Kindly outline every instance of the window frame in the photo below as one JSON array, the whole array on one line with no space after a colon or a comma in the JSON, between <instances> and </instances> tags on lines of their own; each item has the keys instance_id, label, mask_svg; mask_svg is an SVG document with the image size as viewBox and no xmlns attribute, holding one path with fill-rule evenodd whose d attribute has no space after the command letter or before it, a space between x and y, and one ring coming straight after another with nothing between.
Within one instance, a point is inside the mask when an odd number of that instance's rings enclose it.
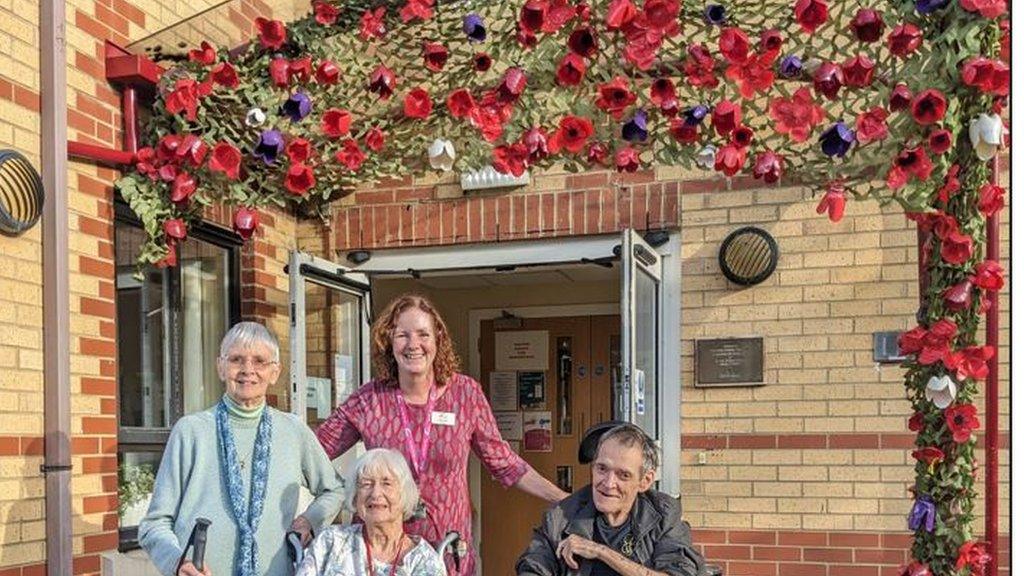
<instances>
[{"instance_id":1,"label":"window frame","mask_svg":"<svg viewBox=\"0 0 1024 576\"><path fill-rule=\"evenodd\" d=\"M174 424L184 415L184 395L182 345L182 322L181 315L182 301L180 268L174 267L178 274L169 274L166 286L170 305L168 335L169 354L164 359L164 367L169 375L168 392L173 399L168 416L169 426L156 428L122 426L120 409L121 395L121 379L118 373L116 390L117 412L117 452L119 468L123 452L163 452ZM190 227L189 238L202 241L227 251L227 269L228 327L241 320L242 299L241 288L241 253L242 239L231 230L204 220ZM132 211L119 193L114 200L114 227L125 226L142 229L142 222ZM122 552L138 548L137 535L137 526L121 528L119 516L119 540L118 549ZM120 342L119 322L115 315L115 341Z\"/></svg>"}]
</instances>

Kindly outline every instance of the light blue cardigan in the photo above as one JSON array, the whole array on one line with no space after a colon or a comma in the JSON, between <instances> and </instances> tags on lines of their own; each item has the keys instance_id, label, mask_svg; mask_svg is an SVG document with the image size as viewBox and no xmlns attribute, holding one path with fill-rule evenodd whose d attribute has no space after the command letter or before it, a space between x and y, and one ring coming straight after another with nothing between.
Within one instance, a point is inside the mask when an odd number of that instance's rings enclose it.
<instances>
[{"instance_id":1,"label":"light blue cardigan","mask_svg":"<svg viewBox=\"0 0 1024 576\"><path fill-rule=\"evenodd\" d=\"M139 525L139 542L163 575L172 576L198 516L211 520L205 559L215 576L233 576L237 530L220 464L214 408L181 418L173 428L156 478L153 496L148 512ZM317 534L329 526L339 511L343 502L342 481L308 426L293 415L268 407L246 412L226 396L229 406L229 421L235 436L239 459L246 461L242 473L244 492L248 497L251 478L251 460L257 425L263 409L271 410L272 436L268 484L263 512L256 535L261 573L270 576L290 576L293 572L284 544L284 537L298 511L300 487L305 487L316 497L303 513Z\"/></svg>"}]
</instances>

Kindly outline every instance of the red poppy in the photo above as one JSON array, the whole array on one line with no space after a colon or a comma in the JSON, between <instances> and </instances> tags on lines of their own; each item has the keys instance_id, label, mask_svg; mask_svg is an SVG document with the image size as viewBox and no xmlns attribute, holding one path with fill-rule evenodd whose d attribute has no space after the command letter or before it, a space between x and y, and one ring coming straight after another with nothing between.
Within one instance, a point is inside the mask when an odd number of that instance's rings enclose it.
<instances>
[{"instance_id":1,"label":"red poppy","mask_svg":"<svg viewBox=\"0 0 1024 576\"><path fill-rule=\"evenodd\" d=\"M374 152L378 152L383 149L385 142L385 134L379 127L373 126L366 134L364 138L364 143L368 149Z\"/></svg>"},{"instance_id":2,"label":"red poppy","mask_svg":"<svg viewBox=\"0 0 1024 576\"><path fill-rule=\"evenodd\" d=\"M171 267L175 267L178 265L177 252L174 241L170 241L167 246L168 250L165 256L154 264L157 268L161 269Z\"/></svg>"},{"instance_id":3,"label":"red poppy","mask_svg":"<svg viewBox=\"0 0 1024 576\"><path fill-rule=\"evenodd\" d=\"M324 85L334 85L339 81L340 75L340 70L336 64L329 60L323 60L318 66L315 74L317 82Z\"/></svg>"},{"instance_id":4,"label":"red poppy","mask_svg":"<svg viewBox=\"0 0 1024 576\"><path fill-rule=\"evenodd\" d=\"M183 203L188 201L196 191L197 187L196 183L193 177L186 172L180 172L174 179L171 189L170 200L175 203Z\"/></svg>"},{"instance_id":5,"label":"red poppy","mask_svg":"<svg viewBox=\"0 0 1024 576\"><path fill-rule=\"evenodd\" d=\"M978 197L978 208L985 216L990 217L1005 207L1005 192L1004 188L986 183L979 188Z\"/></svg>"},{"instance_id":6,"label":"red poppy","mask_svg":"<svg viewBox=\"0 0 1024 576\"><path fill-rule=\"evenodd\" d=\"M434 72L438 72L443 69L447 61L449 54L448 50L443 44L435 42L426 42L423 46L423 52L424 64L426 68Z\"/></svg>"},{"instance_id":7,"label":"red poppy","mask_svg":"<svg viewBox=\"0 0 1024 576\"><path fill-rule=\"evenodd\" d=\"M920 46L922 42L922 34L920 29L915 25L911 23L903 23L893 29L888 38L888 44L889 50L893 55L904 58L908 57L916 51Z\"/></svg>"},{"instance_id":8,"label":"red poppy","mask_svg":"<svg viewBox=\"0 0 1024 576\"><path fill-rule=\"evenodd\" d=\"M987 552L987 548L985 544L973 541L967 541L960 547L956 564L956 570L961 571L965 568L970 568L970 576L982 576L985 572L985 566L991 561L991 557Z\"/></svg>"},{"instance_id":9,"label":"red poppy","mask_svg":"<svg viewBox=\"0 0 1024 576\"><path fill-rule=\"evenodd\" d=\"M759 48L761 53L773 61L781 49L784 39L782 33L775 29L767 29L761 33L759 41Z\"/></svg>"},{"instance_id":10,"label":"red poppy","mask_svg":"<svg viewBox=\"0 0 1024 576\"><path fill-rule=\"evenodd\" d=\"M632 22L638 16L639 11L632 0L613 0L609 6L606 18L606 24L609 30L617 30L621 29Z\"/></svg>"},{"instance_id":11,"label":"red poppy","mask_svg":"<svg viewBox=\"0 0 1024 576\"><path fill-rule=\"evenodd\" d=\"M657 36L647 35L649 34L636 33L628 37L628 41L624 53L627 61L633 64L641 70L648 70L653 64L655 60L657 51L661 46L661 39Z\"/></svg>"},{"instance_id":12,"label":"red poppy","mask_svg":"<svg viewBox=\"0 0 1024 576\"><path fill-rule=\"evenodd\" d=\"M588 162L592 165L598 165L602 166L606 165L609 152L608 148L603 142L595 142L590 145L587 152Z\"/></svg>"},{"instance_id":13,"label":"red poppy","mask_svg":"<svg viewBox=\"0 0 1024 576\"><path fill-rule=\"evenodd\" d=\"M529 156L526 146L521 143L514 143L495 147L492 152L492 165L494 169L503 174L510 174L517 177L521 176L526 170L526 162Z\"/></svg>"},{"instance_id":14,"label":"red poppy","mask_svg":"<svg viewBox=\"0 0 1024 576\"><path fill-rule=\"evenodd\" d=\"M754 136L753 130L746 126L740 125L731 133L730 143L741 148L748 147L753 142Z\"/></svg>"},{"instance_id":15,"label":"red poppy","mask_svg":"<svg viewBox=\"0 0 1024 576\"><path fill-rule=\"evenodd\" d=\"M841 66L843 82L846 86L855 88L860 87L866 87L870 85L874 79L875 65L873 61L868 57L862 54L847 59Z\"/></svg>"},{"instance_id":16,"label":"red poppy","mask_svg":"<svg viewBox=\"0 0 1024 576\"><path fill-rule=\"evenodd\" d=\"M573 52L585 58L590 58L596 54L599 46L597 37L592 28L589 26L578 28L571 33L568 40L569 49Z\"/></svg>"},{"instance_id":17,"label":"red poppy","mask_svg":"<svg viewBox=\"0 0 1024 576\"><path fill-rule=\"evenodd\" d=\"M959 312L965 310L970 307L972 300L972 283L968 280L964 280L944 290L942 294L944 304L947 310L954 312Z\"/></svg>"},{"instance_id":18,"label":"red poppy","mask_svg":"<svg viewBox=\"0 0 1024 576\"><path fill-rule=\"evenodd\" d=\"M843 73L842 69L833 62L823 62L814 72L812 78L815 92L830 100L835 100L844 82Z\"/></svg>"},{"instance_id":19,"label":"red poppy","mask_svg":"<svg viewBox=\"0 0 1024 576\"><path fill-rule=\"evenodd\" d=\"M673 82L670 78L660 77L653 82L650 88L650 96L651 102L657 106L661 107L664 101L675 101L677 98L676 88Z\"/></svg>"},{"instance_id":20,"label":"red poppy","mask_svg":"<svg viewBox=\"0 0 1024 576\"><path fill-rule=\"evenodd\" d=\"M263 47L270 50L278 50L283 46L287 39L287 34L285 26L283 22L276 20L271 20L261 17L256 17L255 22L259 32L260 42Z\"/></svg>"},{"instance_id":21,"label":"red poppy","mask_svg":"<svg viewBox=\"0 0 1024 576\"><path fill-rule=\"evenodd\" d=\"M248 240L257 228L259 224L259 213L254 209L246 207L241 207L235 213L233 219L233 228L244 240Z\"/></svg>"},{"instance_id":22,"label":"red poppy","mask_svg":"<svg viewBox=\"0 0 1024 576\"><path fill-rule=\"evenodd\" d=\"M841 182L831 182L828 185L825 193L817 206L816 211L819 215L827 211L830 221L839 223L844 215L846 202L845 192L845 188Z\"/></svg>"},{"instance_id":23,"label":"red poppy","mask_svg":"<svg viewBox=\"0 0 1024 576\"><path fill-rule=\"evenodd\" d=\"M158 160L166 162L175 158L177 154L177 151L182 142L182 137L175 134L168 134L159 141L156 151L156 156Z\"/></svg>"},{"instance_id":24,"label":"red poppy","mask_svg":"<svg viewBox=\"0 0 1024 576\"><path fill-rule=\"evenodd\" d=\"M940 155L946 152L952 145L952 135L950 131L945 129L938 129L932 131L929 136L928 141L929 149L932 154Z\"/></svg>"},{"instance_id":25,"label":"red poppy","mask_svg":"<svg viewBox=\"0 0 1024 576\"><path fill-rule=\"evenodd\" d=\"M911 175L915 176L918 180L923 181L928 180L935 166L920 145L910 149L903 149L893 160L887 178L887 186L893 190L900 190L906 183Z\"/></svg>"},{"instance_id":26,"label":"red poppy","mask_svg":"<svg viewBox=\"0 0 1024 576\"><path fill-rule=\"evenodd\" d=\"M563 148L568 152L574 154L580 152L586 145L587 141L593 134L594 130L591 121L584 117L569 115L562 118L557 129L548 140L548 148L552 154L556 154Z\"/></svg>"},{"instance_id":27,"label":"red poppy","mask_svg":"<svg viewBox=\"0 0 1024 576\"><path fill-rule=\"evenodd\" d=\"M924 333L918 350L908 350L908 353L917 353L918 363L925 365L931 365L943 360L948 356L950 343L957 333L958 329L956 324L947 318L943 318L933 323Z\"/></svg>"},{"instance_id":28,"label":"red poppy","mask_svg":"<svg viewBox=\"0 0 1024 576\"><path fill-rule=\"evenodd\" d=\"M1010 72L1006 62L978 57L967 60L961 67L961 78L964 84L977 88L983 92L999 96L1008 96Z\"/></svg>"},{"instance_id":29,"label":"red poppy","mask_svg":"<svg viewBox=\"0 0 1024 576\"><path fill-rule=\"evenodd\" d=\"M337 8L327 1L319 0L314 0L313 7L316 21L320 24L325 26L329 26L335 23L340 12Z\"/></svg>"},{"instance_id":30,"label":"red poppy","mask_svg":"<svg viewBox=\"0 0 1024 576\"><path fill-rule=\"evenodd\" d=\"M366 158L365 153L363 153L358 144L354 139L349 138L343 141L341 150L335 154L335 159L350 170L354 172L359 170Z\"/></svg>"},{"instance_id":31,"label":"red poppy","mask_svg":"<svg viewBox=\"0 0 1024 576\"><path fill-rule=\"evenodd\" d=\"M384 38L387 31L385 24L386 6L380 6L374 9L367 9L361 16L359 36L366 42L373 38Z\"/></svg>"},{"instance_id":32,"label":"red poppy","mask_svg":"<svg viewBox=\"0 0 1024 576\"><path fill-rule=\"evenodd\" d=\"M870 142L883 140L888 137L888 130L887 119L889 112L884 108L880 107L876 107L868 111L861 113L856 120L856 134L858 142L865 144Z\"/></svg>"},{"instance_id":33,"label":"red poppy","mask_svg":"<svg viewBox=\"0 0 1024 576\"><path fill-rule=\"evenodd\" d=\"M782 164L782 159L779 155L772 151L765 151L758 154L755 159L753 171L753 175L755 179L763 179L766 184L772 184L779 181L781 177L783 169Z\"/></svg>"},{"instance_id":34,"label":"red poppy","mask_svg":"<svg viewBox=\"0 0 1024 576\"><path fill-rule=\"evenodd\" d=\"M772 55L751 55L743 64L731 64L726 71L726 77L738 84L741 97L745 99L753 98L757 93L765 91L770 88L775 79L773 66L771 65Z\"/></svg>"},{"instance_id":35,"label":"red poppy","mask_svg":"<svg viewBox=\"0 0 1024 576\"><path fill-rule=\"evenodd\" d=\"M548 136L544 130L538 127L533 127L524 134L521 139L521 143L526 147L528 154L530 163L534 163L548 156L549 152L548 141Z\"/></svg>"},{"instance_id":36,"label":"red poppy","mask_svg":"<svg viewBox=\"0 0 1024 576\"><path fill-rule=\"evenodd\" d=\"M201 42L200 49L194 49L189 51L188 56L189 61L201 64L202 65L212 65L216 60L216 49L205 40Z\"/></svg>"},{"instance_id":37,"label":"red poppy","mask_svg":"<svg viewBox=\"0 0 1024 576\"><path fill-rule=\"evenodd\" d=\"M940 251L942 259L948 264L959 265L966 263L973 254L973 239L969 236L954 230L942 242Z\"/></svg>"},{"instance_id":38,"label":"red poppy","mask_svg":"<svg viewBox=\"0 0 1024 576\"><path fill-rule=\"evenodd\" d=\"M565 24L576 17L576 7L572 5L566 0L549 0L546 16L540 31L547 34L552 34L559 31Z\"/></svg>"},{"instance_id":39,"label":"red poppy","mask_svg":"<svg viewBox=\"0 0 1024 576\"><path fill-rule=\"evenodd\" d=\"M346 110L332 108L325 111L321 118L321 128L324 135L330 138L337 138L348 134L351 126L351 114Z\"/></svg>"},{"instance_id":40,"label":"red poppy","mask_svg":"<svg viewBox=\"0 0 1024 576\"><path fill-rule=\"evenodd\" d=\"M235 69L229 62L222 62L213 68L210 73L210 79L215 83L222 86L233 89L238 87L240 83L239 78Z\"/></svg>"},{"instance_id":41,"label":"red poppy","mask_svg":"<svg viewBox=\"0 0 1024 576\"><path fill-rule=\"evenodd\" d=\"M699 125L692 125L688 123L682 118L673 118L670 123L670 133L675 140L681 143L695 143L699 137Z\"/></svg>"},{"instance_id":42,"label":"red poppy","mask_svg":"<svg viewBox=\"0 0 1024 576\"><path fill-rule=\"evenodd\" d=\"M956 443L961 444L969 440L974 430L980 428L980 423L977 418L977 410L975 406L971 404L954 404L945 409L945 421Z\"/></svg>"},{"instance_id":43,"label":"red poppy","mask_svg":"<svg viewBox=\"0 0 1024 576\"><path fill-rule=\"evenodd\" d=\"M745 62L749 51L749 41L747 35L739 29L734 27L728 27L723 29L718 42L720 51L729 62L735 64Z\"/></svg>"},{"instance_id":44,"label":"red poppy","mask_svg":"<svg viewBox=\"0 0 1024 576\"><path fill-rule=\"evenodd\" d=\"M687 59L684 65L684 70L689 84L696 87L701 87L710 89L715 88L718 84L718 78L715 69L715 61L706 47L701 44L691 44L687 50Z\"/></svg>"},{"instance_id":45,"label":"red poppy","mask_svg":"<svg viewBox=\"0 0 1024 576\"><path fill-rule=\"evenodd\" d=\"M269 75L273 84L278 87L286 87L290 84L289 63L287 59L280 57L272 59L268 66Z\"/></svg>"},{"instance_id":46,"label":"red poppy","mask_svg":"<svg viewBox=\"0 0 1024 576\"><path fill-rule=\"evenodd\" d=\"M381 65L374 69L370 76L370 81L368 87L369 92L376 93L381 99L389 99L392 95L397 82L394 72L385 66Z\"/></svg>"},{"instance_id":47,"label":"red poppy","mask_svg":"<svg viewBox=\"0 0 1024 576\"><path fill-rule=\"evenodd\" d=\"M889 101L889 110L895 112L903 110L909 107L912 97L909 87L905 84L901 83L895 86L890 94Z\"/></svg>"},{"instance_id":48,"label":"red poppy","mask_svg":"<svg viewBox=\"0 0 1024 576\"><path fill-rule=\"evenodd\" d=\"M809 88L804 86L795 91L790 100L782 97L771 100L769 107L769 114L775 122L775 130L782 134L788 134L794 142L803 142L808 138L812 129L824 120L824 111L815 104Z\"/></svg>"},{"instance_id":49,"label":"red poppy","mask_svg":"<svg viewBox=\"0 0 1024 576\"><path fill-rule=\"evenodd\" d=\"M174 89L165 97L165 106L167 111L172 114L177 115L184 111L186 120L195 122L197 115L199 94L198 85L194 79L180 79L175 82Z\"/></svg>"},{"instance_id":50,"label":"red poppy","mask_svg":"<svg viewBox=\"0 0 1024 576\"><path fill-rule=\"evenodd\" d=\"M640 164L639 154L637 150L631 146L627 146L616 151L615 160L616 170L619 172L636 172Z\"/></svg>"},{"instance_id":51,"label":"red poppy","mask_svg":"<svg viewBox=\"0 0 1024 576\"><path fill-rule=\"evenodd\" d=\"M428 117L432 110L432 102L429 93L422 88L415 88L408 93L404 100L404 113L406 117L411 118L424 119Z\"/></svg>"},{"instance_id":52,"label":"red poppy","mask_svg":"<svg viewBox=\"0 0 1024 576\"><path fill-rule=\"evenodd\" d=\"M908 429L911 431L918 432L923 429L924 419L924 415L920 412L915 412L908 420Z\"/></svg>"},{"instance_id":53,"label":"red poppy","mask_svg":"<svg viewBox=\"0 0 1024 576\"><path fill-rule=\"evenodd\" d=\"M509 67L502 76L502 80L497 90L497 96L499 101L503 103L509 103L517 101L524 91L527 85L528 79L524 69L517 67Z\"/></svg>"},{"instance_id":54,"label":"red poppy","mask_svg":"<svg viewBox=\"0 0 1024 576\"><path fill-rule=\"evenodd\" d=\"M715 156L714 169L729 177L733 176L742 169L746 161L747 148L731 143L718 148Z\"/></svg>"},{"instance_id":55,"label":"red poppy","mask_svg":"<svg viewBox=\"0 0 1024 576\"><path fill-rule=\"evenodd\" d=\"M634 103L636 99L636 95L631 91L626 81L623 77L617 76L612 81L599 85L598 90L599 94L596 103L598 107L607 112L617 119L620 119L626 107Z\"/></svg>"},{"instance_id":56,"label":"red poppy","mask_svg":"<svg viewBox=\"0 0 1024 576\"><path fill-rule=\"evenodd\" d=\"M175 158L177 162L188 161L192 166L197 167L201 165L205 156L208 151L208 146L197 136L193 134L188 134L181 138L180 143L175 151Z\"/></svg>"},{"instance_id":57,"label":"red poppy","mask_svg":"<svg viewBox=\"0 0 1024 576\"><path fill-rule=\"evenodd\" d=\"M238 180L241 161L241 153L236 147L226 142L219 142L214 147L208 163L208 166L211 171L223 172L230 180Z\"/></svg>"},{"instance_id":58,"label":"red poppy","mask_svg":"<svg viewBox=\"0 0 1024 576\"><path fill-rule=\"evenodd\" d=\"M288 144L285 151L291 163L295 164L304 163L313 156L313 151L311 143L306 139L299 137L294 137Z\"/></svg>"},{"instance_id":59,"label":"red poppy","mask_svg":"<svg viewBox=\"0 0 1024 576\"><path fill-rule=\"evenodd\" d=\"M998 262L991 260L985 260L976 265L973 275L970 276L970 280L977 286L982 289L993 292L998 292L1004 285L1004 271L1002 267Z\"/></svg>"},{"instance_id":60,"label":"red poppy","mask_svg":"<svg viewBox=\"0 0 1024 576\"><path fill-rule=\"evenodd\" d=\"M912 116L917 123L921 125L927 125L935 123L943 119L945 115L947 106L946 100L943 94L939 91L935 89L927 89L916 95L911 103L911 112Z\"/></svg>"},{"instance_id":61,"label":"red poppy","mask_svg":"<svg viewBox=\"0 0 1024 576\"><path fill-rule=\"evenodd\" d=\"M664 37L672 37L679 33L679 16L680 4L678 0L645 0L642 11L643 25L648 31Z\"/></svg>"},{"instance_id":62,"label":"red poppy","mask_svg":"<svg viewBox=\"0 0 1024 576\"><path fill-rule=\"evenodd\" d=\"M946 173L943 184L939 189L937 193L937 198L942 202L948 202L950 196L958 192L961 186L958 176L960 169L959 164L953 164Z\"/></svg>"},{"instance_id":63,"label":"red poppy","mask_svg":"<svg viewBox=\"0 0 1024 576\"><path fill-rule=\"evenodd\" d=\"M986 18L996 18L1007 12L1007 0L960 0L960 4L963 9L968 12L975 12Z\"/></svg>"},{"instance_id":64,"label":"red poppy","mask_svg":"<svg viewBox=\"0 0 1024 576\"><path fill-rule=\"evenodd\" d=\"M724 100L717 104L712 113L711 122L719 135L724 136L731 134L741 123L742 119L742 110L740 106L728 100Z\"/></svg>"},{"instance_id":65,"label":"red poppy","mask_svg":"<svg viewBox=\"0 0 1024 576\"><path fill-rule=\"evenodd\" d=\"M994 356L994 348L990 346L968 346L954 354L950 354L944 361L947 369L956 372L957 378L961 381L966 381L967 379L982 380L986 378L989 372L988 361Z\"/></svg>"},{"instance_id":66,"label":"red poppy","mask_svg":"<svg viewBox=\"0 0 1024 576\"><path fill-rule=\"evenodd\" d=\"M415 19L428 20L433 17L433 10L434 0L407 0L406 4L400 9L400 16L403 23L407 23Z\"/></svg>"},{"instance_id":67,"label":"red poppy","mask_svg":"<svg viewBox=\"0 0 1024 576\"><path fill-rule=\"evenodd\" d=\"M493 142L499 138L503 132L504 128L504 120L500 111L490 106L478 106L472 109L469 117L472 125L481 131L482 135L487 142Z\"/></svg>"},{"instance_id":68,"label":"red poppy","mask_svg":"<svg viewBox=\"0 0 1024 576\"><path fill-rule=\"evenodd\" d=\"M447 107L453 118L461 118L469 116L476 104L469 90L464 88L460 88L449 95L446 101Z\"/></svg>"},{"instance_id":69,"label":"red poppy","mask_svg":"<svg viewBox=\"0 0 1024 576\"><path fill-rule=\"evenodd\" d=\"M867 43L874 42L880 39L885 29L885 24L878 10L867 8L859 8L850 24L849 28L858 41Z\"/></svg>"},{"instance_id":70,"label":"red poppy","mask_svg":"<svg viewBox=\"0 0 1024 576\"><path fill-rule=\"evenodd\" d=\"M934 468L934 465L945 460L945 453L940 449L934 446L928 446L912 451L912 457L921 462L925 463L930 469Z\"/></svg>"},{"instance_id":71,"label":"red poppy","mask_svg":"<svg viewBox=\"0 0 1024 576\"><path fill-rule=\"evenodd\" d=\"M797 0L794 7L794 12L796 20L804 31L809 34L813 34L817 28L826 22L828 18L828 5L825 0Z\"/></svg>"},{"instance_id":72,"label":"red poppy","mask_svg":"<svg viewBox=\"0 0 1024 576\"><path fill-rule=\"evenodd\" d=\"M529 0L521 7L518 23L518 28L523 31L531 33L536 33L540 31L544 24L547 15L548 5L548 0Z\"/></svg>"},{"instance_id":73,"label":"red poppy","mask_svg":"<svg viewBox=\"0 0 1024 576\"><path fill-rule=\"evenodd\" d=\"M288 72L291 80L297 80L300 82L307 82L313 74L312 65L312 56L304 56L304 57L293 60L289 62Z\"/></svg>"},{"instance_id":74,"label":"red poppy","mask_svg":"<svg viewBox=\"0 0 1024 576\"><path fill-rule=\"evenodd\" d=\"M473 59L473 68L478 72L485 72L490 69L492 62L491 58L487 53L480 52L475 55Z\"/></svg>"},{"instance_id":75,"label":"red poppy","mask_svg":"<svg viewBox=\"0 0 1024 576\"><path fill-rule=\"evenodd\" d=\"M537 45L538 41L536 35L531 32L520 30L516 36L517 43L525 49L531 49Z\"/></svg>"},{"instance_id":76,"label":"red poppy","mask_svg":"<svg viewBox=\"0 0 1024 576\"><path fill-rule=\"evenodd\" d=\"M316 184L316 180L312 168L302 163L294 163L290 165L285 177L284 186L293 195L301 196Z\"/></svg>"},{"instance_id":77,"label":"red poppy","mask_svg":"<svg viewBox=\"0 0 1024 576\"><path fill-rule=\"evenodd\" d=\"M176 241L180 241L185 240L187 233L187 228L185 222L179 218L173 218L164 221L162 227L165 235L168 239L172 239Z\"/></svg>"},{"instance_id":78,"label":"red poppy","mask_svg":"<svg viewBox=\"0 0 1024 576\"><path fill-rule=\"evenodd\" d=\"M564 56L560 62L556 70L556 83L562 86L574 86L580 83L586 71L586 64L584 58L576 53L569 53Z\"/></svg>"}]
</instances>

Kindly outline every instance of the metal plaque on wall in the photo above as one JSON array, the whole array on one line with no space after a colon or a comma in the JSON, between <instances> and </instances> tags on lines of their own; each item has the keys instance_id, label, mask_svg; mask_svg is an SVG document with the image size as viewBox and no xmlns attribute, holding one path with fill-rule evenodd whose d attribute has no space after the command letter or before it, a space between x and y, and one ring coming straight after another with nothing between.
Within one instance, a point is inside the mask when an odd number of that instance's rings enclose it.
<instances>
[{"instance_id":1,"label":"metal plaque on wall","mask_svg":"<svg viewBox=\"0 0 1024 576\"><path fill-rule=\"evenodd\" d=\"M695 345L696 387L757 385L764 385L764 356L763 337L750 337L748 338L729 338L696 340Z\"/></svg>"}]
</instances>

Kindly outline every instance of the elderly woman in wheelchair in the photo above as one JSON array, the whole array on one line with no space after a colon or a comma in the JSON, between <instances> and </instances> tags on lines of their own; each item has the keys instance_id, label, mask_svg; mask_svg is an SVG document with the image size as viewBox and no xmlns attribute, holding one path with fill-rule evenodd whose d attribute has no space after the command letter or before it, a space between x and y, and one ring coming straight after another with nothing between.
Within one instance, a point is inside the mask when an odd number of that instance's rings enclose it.
<instances>
[{"instance_id":1,"label":"elderly woman in wheelchair","mask_svg":"<svg viewBox=\"0 0 1024 576\"><path fill-rule=\"evenodd\" d=\"M346 502L361 522L348 525L334 525L319 534L307 550L298 567L296 576L446 576L446 569L442 558L426 540L404 533L403 522L413 516L419 502L419 492L404 457L395 451L387 449L374 449L368 451L359 458L346 480L348 491Z\"/></svg>"}]
</instances>

